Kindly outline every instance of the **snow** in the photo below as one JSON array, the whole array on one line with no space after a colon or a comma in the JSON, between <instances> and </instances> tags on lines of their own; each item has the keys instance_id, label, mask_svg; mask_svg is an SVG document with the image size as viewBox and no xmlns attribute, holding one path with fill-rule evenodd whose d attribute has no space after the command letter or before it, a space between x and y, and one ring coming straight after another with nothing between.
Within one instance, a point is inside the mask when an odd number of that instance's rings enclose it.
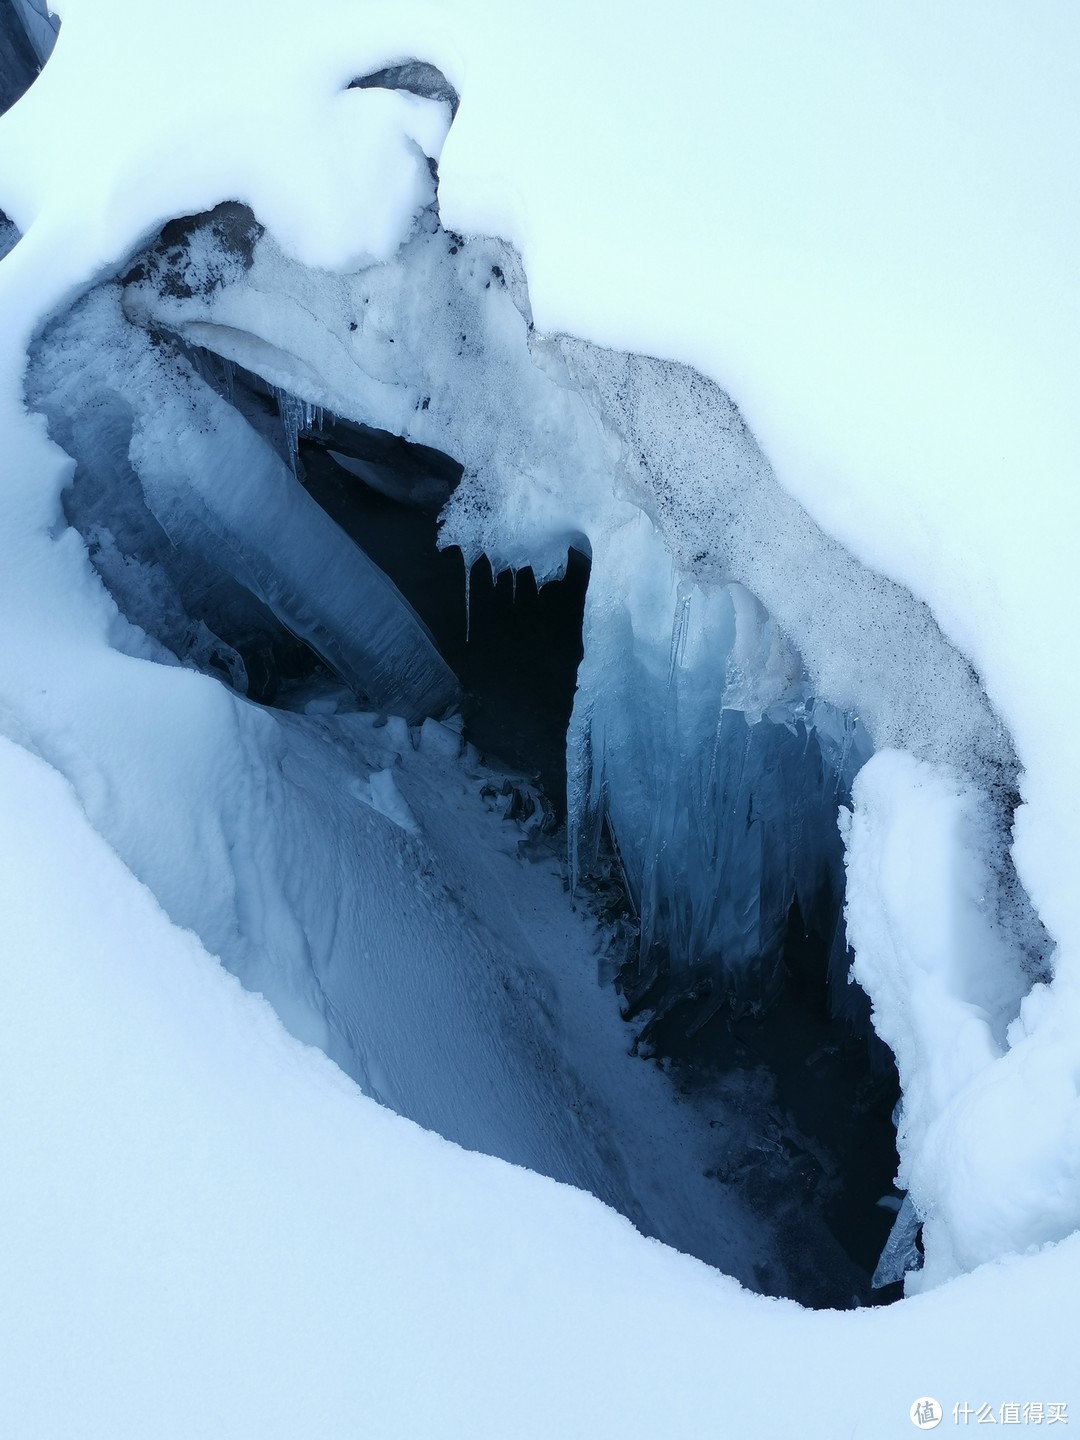
<instances>
[{"instance_id":1,"label":"snow","mask_svg":"<svg viewBox=\"0 0 1080 1440\"><path fill-rule=\"evenodd\" d=\"M325 1057L286 1038L266 1003L239 988L189 934L176 928L87 823L69 786L41 762L7 741L0 743L0 902L9 925L0 1060L6 1107L0 1412L11 1435L283 1437L367 1433L382 1437L712 1434L906 1437L912 1400L931 1393L944 1404L1065 1399L1080 1298L1078 1238L1053 1249L991 1267L886 1311L808 1313L792 1303L755 1298L713 1270L641 1237L592 1197L446 1143L363 1098ZM628 1350L644 1357L628 1384Z\"/></svg>"},{"instance_id":2,"label":"snow","mask_svg":"<svg viewBox=\"0 0 1080 1440\"><path fill-rule=\"evenodd\" d=\"M0 125L0 204L23 234L0 268L4 957L4 1404L13 1434L910 1434L906 1408L919 1393L951 1400L1064 1399L1080 1287L1080 847L1074 611L1076 12L1040 0L990 20L970 4L715 9L683 1L628 27L620 11L555 4L540 24L468 1L217 7L195 0L167 24L133 0L67 0L56 51L28 94ZM353 837L366 834L352 897L374 894L372 936L385 937L403 909L412 928L403 950L424 955L432 933L408 869L416 828L479 903L481 874L436 803L463 794L410 767L447 767L437 743L399 761L345 717L334 740L353 734L359 763L326 784L330 746L310 730L279 730L203 676L146 661L155 651L118 613L62 518L71 466L22 407L22 367L33 334L172 218L228 199L249 203L289 263L347 275L375 261L381 285L433 196L433 157L445 225L519 246L535 325L697 366L738 402L779 482L820 527L815 580L755 535L736 536L773 592L740 574L839 704L881 705L868 719L877 745L846 823L850 927L879 1023L905 1080L903 1172L926 1221L926 1284L939 1286L883 1313L811 1315L740 1291L734 1282L642 1237L600 1203L553 1181L462 1151L362 1097L337 1068L290 1038L210 957L262 987L294 1034L350 1065L348 1029L316 986L315 955L335 956L329 906ZM529 1113L528 1094L501 1090L492 1138L405 1063L419 1007L414 976L383 992L382 1035L399 1034L402 1066L350 1071L372 1093L473 1144L605 1192L613 1171L591 1146L599 1128ZM907 668L856 682L832 661L843 649L810 642L828 628L830 563L875 569ZM1050 973L1019 972L1032 932L993 896L1011 884L988 770L1020 785L1012 856L1055 947ZM342 87L411 54L438 65L462 95L448 138L451 105L401 92ZM537 435L555 454L571 435L603 460L612 438L569 393L542 403ZM587 473L573 508L540 488L533 521L555 563L598 493ZM473 1014L460 1053L487 1054L477 1085L523 1055L503 1043L500 1021L540 1005ZM671 551L689 534L653 495L655 529ZM573 344L541 352L563 386ZM857 635L859 607L835 603L846 634Z\"/></svg>"},{"instance_id":3,"label":"snow","mask_svg":"<svg viewBox=\"0 0 1080 1440\"><path fill-rule=\"evenodd\" d=\"M881 751L862 769L854 785L855 813L847 819L849 937L856 951L854 973L873 998L875 1026L896 1055L903 1091L899 1136L901 1184L925 1217L926 1268L908 1284L930 1285L955 1269L970 1269L1001 1251L1071 1234L1080 1224L1075 1170L1078 1140L1075 1096L1067 1089L1050 1095L1030 1072L1021 1081L1023 1101L1009 1096L1009 1069L1029 1066L1022 1030L1008 1034L1030 984L986 898L993 887L991 831L979 795L898 751ZM1045 1192L1031 1180L1050 1164L1059 1177ZM1015 1167L1019 1172L1015 1189L1002 1176ZM1040 1212L1036 1223L1026 1207L1034 1200ZM1017 1162L1026 1154L1030 1168Z\"/></svg>"}]
</instances>

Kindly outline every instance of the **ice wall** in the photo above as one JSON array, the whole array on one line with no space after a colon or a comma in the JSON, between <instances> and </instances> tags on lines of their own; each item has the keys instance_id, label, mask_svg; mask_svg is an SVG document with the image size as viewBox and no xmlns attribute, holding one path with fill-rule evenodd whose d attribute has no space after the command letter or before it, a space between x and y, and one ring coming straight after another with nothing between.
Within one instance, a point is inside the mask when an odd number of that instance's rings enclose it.
<instances>
[{"instance_id":1,"label":"ice wall","mask_svg":"<svg viewBox=\"0 0 1080 1440\"><path fill-rule=\"evenodd\" d=\"M716 386L684 367L535 332L519 259L501 242L450 235L431 211L393 261L345 275L311 270L289 259L271 236L249 225L242 267L230 260L232 241L212 221L191 225L183 248L160 244L135 267L124 290L124 309L137 325L160 327L249 370L299 401L453 455L465 470L442 515L442 543L460 546L469 564L485 554L495 570L531 565L539 579L560 573L570 544L592 556L584 662L571 736L571 843L576 869L587 865L605 819L615 834L650 945L670 951L677 969L697 957L765 994L775 980L778 935L798 898L804 924L822 896L841 890L831 816L872 746L899 744L982 785L1005 816L1016 779L1011 746L968 664L943 638L927 608L901 587L864 568L785 494L731 400ZM784 821L768 775L802 765L792 793L803 796ZM758 812L736 832L724 821L739 790L758 793ZM746 909L750 895L767 898L753 920ZM764 832L766 858L749 859Z\"/></svg>"},{"instance_id":2,"label":"ice wall","mask_svg":"<svg viewBox=\"0 0 1080 1440\"><path fill-rule=\"evenodd\" d=\"M812 696L798 657L758 600L738 582L710 584L681 576L650 520L643 514L594 546L577 700L568 738L571 805L571 869L580 884L596 861L605 821L614 837L640 920L639 984L669 1004L708 982L693 1009L696 1026L727 1001L760 1010L776 998L784 982L783 962L789 922L814 937L821 954L834 957L833 998L837 1010L847 1014L847 951L841 914L843 879L837 809L871 747L866 731L849 716Z\"/></svg>"},{"instance_id":3,"label":"ice wall","mask_svg":"<svg viewBox=\"0 0 1080 1440\"><path fill-rule=\"evenodd\" d=\"M457 684L422 623L395 587L306 495L272 447L192 372L184 357L125 321L116 286L96 290L46 333L36 350L27 385L30 402L49 416L55 433L77 461L75 509L94 525L98 552L134 601L132 617L186 657L198 660L210 644L201 633L190 635L193 592L207 619L230 635L258 629L257 611L237 598L237 590L255 598L372 704L417 719L444 712L457 699ZM221 665L235 675L235 664L224 654ZM182 578L173 551L181 552Z\"/></svg>"},{"instance_id":4,"label":"ice wall","mask_svg":"<svg viewBox=\"0 0 1080 1440\"><path fill-rule=\"evenodd\" d=\"M430 213L392 262L349 274L310 270L287 258L269 234L253 239L250 269L229 267L227 250L209 223L196 229L197 243L170 260L167 247L140 265L125 289L125 310L139 325L157 324L236 362L304 401L453 455L466 471L443 516L443 543L459 545L469 561L486 554L496 570L531 564L540 579L561 572L569 543L596 550L605 536L644 513L657 529L674 571L697 585L738 581L761 601L793 648L817 697L859 716L877 745L895 744L1002 785L1016 775L1010 743L967 662L943 638L927 608L901 587L870 571L821 531L776 482L766 459L725 392L688 368L534 332L519 260L505 243L449 235Z\"/></svg>"},{"instance_id":5,"label":"ice wall","mask_svg":"<svg viewBox=\"0 0 1080 1440\"><path fill-rule=\"evenodd\" d=\"M7 110L33 82L39 70L38 61L22 20L22 16L15 0L0 0L0 112Z\"/></svg>"},{"instance_id":6,"label":"ice wall","mask_svg":"<svg viewBox=\"0 0 1080 1440\"><path fill-rule=\"evenodd\" d=\"M51 53L60 29L60 18L51 12L44 0L5 0L18 15L35 55L39 66L44 65Z\"/></svg>"}]
</instances>

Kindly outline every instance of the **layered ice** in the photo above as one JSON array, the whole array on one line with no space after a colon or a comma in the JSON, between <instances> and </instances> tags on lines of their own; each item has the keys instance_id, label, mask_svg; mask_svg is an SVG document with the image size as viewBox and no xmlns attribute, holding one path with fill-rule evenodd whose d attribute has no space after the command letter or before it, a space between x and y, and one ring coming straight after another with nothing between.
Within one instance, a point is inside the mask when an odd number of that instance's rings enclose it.
<instances>
[{"instance_id":1,"label":"layered ice","mask_svg":"<svg viewBox=\"0 0 1080 1440\"><path fill-rule=\"evenodd\" d=\"M872 745L858 720L813 697L797 655L759 601L739 583L711 584L682 577L645 514L594 546L577 701L568 739L572 803L571 864L579 879L595 864L605 822L615 838L624 872L640 916L639 987L657 982L668 1004L703 986L693 1023L699 1025L728 1000L760 1011L776 999L783 985L785 948L792 921L833 961L830 977L834 1010L849 1013L848 960L842 917L843 873L836 812Z\"/></svg>"},{"instance_id":2,"label":"layered ice","mask_svg":"<svg viewBox=\"0 0 1080 1440\"><path fill-rule=\"evenodd\" d=\"M31 85L51 53L59 28L59 18L49 11L43 0L3 0L0 4L0 113L8 109Z\"/></svg>"},{"instance_id":3,"label":"layered ice","mask_svg":"<svg viewBox=\"0 0 1080 1440\"><path fill-rule=\"evenodd\" d=\"M561 573L572 545L592 558L583 665L570 738L571 850L575 875L587 871L605 823L613 834L642 923L646 951L690 981L697 966L756 1004L775 991L792 909L834 957L834 994L842 998L848 957L839 910L843 876L834 815L873 745L896 745L973 778L1006 813L1017 775L1011 745L969 665L943 637L926 607L903 588L864 568L785 495L735 406L719 388L684 367L536 333L519 259L505 243L453 236L430 211L393 261L347 275L299 267L257 226L243 267L230 265L228 240L210 220L195 224L182 251L161 243L130 273L123 306L136 325L159 327L261 377L294 404L352 420L454 457L464 471L442 514L442 543L461 548L467 567L484 555L495 571L530 566L540 582Z\"/></svg>"},{"instance_id":4,"label":"layered ice","mask_svg":"<svg viewBox=\"0 0 1080 1440\"><path fill-rule=\"evenodd\" d=\"M124 320L115 286L96 291L47 333L37 350L29 384L30 401L49 415L54 433L76 461L73 505L109 566L146 629L187 657L206 647L201 631L193 643L185 636L194 594L207 621L233 635L253 622L236 612L235 588L247 592L317 653L358 693L376 706L415 720L445 711L457 700L458 686L422 622L389 580L304 492L274 449L196 375L183 358ZM114 522L114 505L124 513Z\"/></svg>"},{"instance_id":5,"label":"layered ice","mask_svg":"<svg viewBox=\"0 0 1080 1440\"><path fill-rule=\"evenodd\" d=\"M56 41L60 26L59 17L52 12L44 0L6 0L5 8L11 8L20 20L40 67L48 60Z\"/></svg>"}]
</instances>

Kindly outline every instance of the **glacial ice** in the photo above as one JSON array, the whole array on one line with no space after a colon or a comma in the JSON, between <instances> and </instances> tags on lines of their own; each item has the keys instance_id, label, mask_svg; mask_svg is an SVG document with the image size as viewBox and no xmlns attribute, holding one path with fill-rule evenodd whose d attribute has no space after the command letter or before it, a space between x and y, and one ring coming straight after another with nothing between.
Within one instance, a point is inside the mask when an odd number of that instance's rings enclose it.
<instances>
[{"instance_id":1,"label":"glacial ice","mask_svg":"<svg viewBox=\"0 0 1080 1440\"><path fill-rule=\"evenodd\" d=\"M629 998L664 1013L676 1005L689 1035L724 1008L761 1013L777 999L807 937L826 964L832 1013L866 1029L864 991L849 983L853 954L843 911L846 874L858 873L862 830L838 829L869 756L901 745L939 776L978 795L978 886L1001 953L997 1029L1002 1034L1043 963L1046 941L1012 872L1006 839L1017 774L1010 742L967 663L944 638L926 607L903 588L865 569L785 495L736 409L720 389L685 368L535 332L519 257L503 242L452 235L429 209L393 261L337 274L297 264L242 205L169 225L120 278L56 321L35 349L27 394L64 440L65 420L85 406L94 365L141 375L139 396L119 385L134 413L127 451L144 498L170 541L264 604L355 689L416 721L453 703L458 690L432 642L397 592L372 630L375 569L303 495L299 439L322 443L350 475L409 505L443 504L440 543L460 547L468 568L483 555L496 573L529 565L541 583L562 573L571 546L590 556L581 668L567 744L570 870L578 887L596 866L605 834L613 845L641 932ZM259 617L237 620L238 595L214 581L215 614L192 610L190 577L171 621L124 612L178 655L242 683ZM921 1216L933 1209L935 1183L917 1177L935 1112L913 1103L903 1109L901 1178ZM309 547L274 545L284 526L253 527L246 513L254 478L302 517ZM98 568L145 587L145 558L126 554L99 520L93 534ZM180 446L195 484L162 465L179 395L201 419ZM952 1225L927 1228L926 1284L956 1263ZM865 929L858 973L875 1001L889 988L867 957L881 953L876 934ZM208 486L230 450L248 488ZM359 606L320 560L340 551ZM72 431L64 442L89 475L98 461ZM331 610L315 624L304 613L312 595ZM412 449L404 471L386 460L403 441ZM96 354L106 333L123 363ZM152 416L135 412L160 391Z\"/></svg>"},{"instance_id":2,"label":"glacial ice","mask_svg":"<svg viewBox=\"0 0 1080 1440\"><path fill-rule=\"evenodd\" d=\"M415 720L444 711L457 700L457 684L422 622L392 584L304 493L275 451L176 354L161 354L160 341L124 321L116 288L97 289L51 329L36 350L28 381L30 401L48 414L55 433L76 460L75 490L94 489L107 516L115 487L126 493L130 535L105 537L111 552L119 545L129 591L135 569L146 584L172 593L160 571L176 568L173 552L200 562L181 581L181 594L200 591L205 618L234 634L237 622L232 594L226 596L223 617L215 615L213 594L224 576L254 597L372 704ZM134 553L146 528L137 491L168 545L155 544L164 566ZM163 630L151 614L159 599L147 597L137 606L144 629L174 640L186 621L174 614Z\"/></svg>"},{"instance_id":3,"label":"glacial ice","mask_svg":"<svg viewBox=\"0 0 1080 1440\"><path fill-rule=\"evenodd\" d=\"M19 15L12 5L0 5L0 112L7 110L32 83L37 73L36 57Z\"/></svg>"},{"instance_id":4,"label":"glacial ice","mask_svg":"<svg viewBox=\"0 0 1080 1440\"><path fill-rule=\"evenodd\" d=\"M843 882L835 813L872 748L894 744L974 780L1005 810L1017 775L1010 743L968 664L942 636L927 608L903 588L865 569L784 494L735 407L719 388L685 368L534 331L520 260L505 243L448 234L430 211L393 261L345 275L314 271L289 260L270 234L241 218L188 222L182 251L160 243L132 270L122 304L137 326L159 328L253 373L284 395L290 435L315 408L452 456L464 470L442 514L442 544L459 546L468 568L483 555L496 572L530 565L540 582L561 574L571 545L591 556L584 655L569 742L571 860L576 878L588 871L605 824L614 838L641 921L644 952L687 985L704 970L723 994L757 1005L775 993L792 909L832 956L832 994L840 1012L848 1006L848 954L840 911ZM1025 946L1035 956L1044 942L1013 887ZM362 464L347 465L360 479L378 481Z\"/></svg>"},{"instance_id":5,"label":"glacial ice","mask_svg":"<svg viewBox=\"0 0 1080 1440\"><path fill-rule=\"evenodd\" d=\"M341 532L319 511L320 531L303 509L289 536L291 552L263 537L271 504L308 505L299 443L322 446L362 482L419 508L459 494L468 474L451 458L483 439L494 471L507 463L483 428L498 413L509 426L523 424L506 400L519 387L550 412L534 418L547 436L551 480L538 505L559 504L575 525L549 537L553 565L564 566L570 537L593 554L578 707L570 738L572 853L578 883L591 867L581 837L606 825L619 843L629 890L641 914L642 955L672 997L708 980L698 1023L730 1000L761 1012L780 992L789 927L800 924L832 958L833 1006L859 1020L841 920L842 850L834 816L870 743L857 725L810 693L802 665L762 607L741 584L679 579L648 516L611 496L603 432L592 482L597 513L586 522L555 488L581 456L561 453L567 424L598 435L580 397L532 366L522 310L484 297L515 282L493 252L469 258L454 304L485 320L474 348L474 384L490 387L497 369L506 393L488 399L479 421L465 410L458 435L446 431L459 399L452 363L431 384L448 386L435 425L415 435L383 407L361 408L344 379L336 390L319 378L327 348L315 334L294 358L295 336L250 333L206 300L247 293L249 271L269 315L274 293L258 270L268 237L241 207L225 205L208 217L174 224L115 281L107 281L49 324L32 348L26 396L76 463L63 503L122 613L113 641L137 656L162 659L160 647L260 699L269 694L253 680L253 664L288 631L303 636L341 678L374 699L370 663L360 683L326 633L301 624L304 605L346 600L356 575L337 583L327 564L297 571L305 550L331 557L322 535ZM668 1179L657 1178L664 1204L641 1194L641 1176L559 1134L530 1136L530 1125L458 1119L455 1103L433 1107L411 1061L389 1080L386 1043L358 1021L357 982L314 941L312 916L303 922L312 957L257 961L233 936L216 941L231 968L270 997L294 1033L321 1045L372 1094L453 1136L593 1188L649 1230L690 1245L744 1275L756 1242L741 1234L742 1259L702 1216L703 1204L672 1214ZM861 1282L820 1227L813 1245L752 1262L756 1278L798 1274L843 1302ZM345 786L350 795L424 846L427 826L390 765L365 755L366 776ZM407 665L409 639L379 620L365 594L359 610L335 621L357 646L369 624L393 667ZM320 310L371 279L365 270L352 277L317 275L297 312L318 323ZM462 756L462 736L428 717L414 743L445 766ZM417 241L422 263L444 265L467 247L430 223ZM384 338L379 363L394 349L438 363L437 345L405 331ZM577 783L573 764L595 756L604 791L592 796ZM337 318L343 332L363 312L363 295L351 294ZM222 928L188 906L181 914L209 940ZM455 328L443 345L456 358L469 331ZM506 438L525 454L532 440L508 430ZM511 537L523 562L532 534ZM391 279L408 295L418 290L407 275ZM585 718L610 733L581 733ZM628 573L653 579L626 589ZM747 1115L762 1102L743 1096Z\"/></svg>"},{"instance_id":6,"label":"glacial ice","mask_svg":"<svg viewBox=\"0 0 1080 1440\"><path fill-rule=\"evenodd\" d=\"M59 17L51 12L44 0L11 0L11 5L21 21L28 39L34 51L39 65L44 65L51 53L60 29Z\"/></svg>"},{"instance_id":7,"label":"glacial ice","mask_svg":"<svg viewBox=\"0 0 1080 1440\"><path fill-rule=\"evenodd\" d=\"M835 816L871 746L864 727L825 702L814 701L795 652L759 602L738 582L711 585L680 577L645 515L595 544L577 699L569 735L572 873L581 878L595 862L603 823L612 830L641 922L641 965L645 978L663 975L671 996L706 978L712 984L696 1023L729 998L756 1009L770 1005L781 989L787 928L795 906L801 925L834 960L830 984L835 1011L848 1013L847 952L840 910L843 893L842 852Z\"/></svg>"},{"instance_id":8,"label":"glacial ice","mask_svg":"<svg viewBox=\"0 0 1080 1440\"><path fill-rule=\"evenodd\" d=\"M916 1239L920 1224L919 1214L910 1195L906 1194L897 1213L895 1221L872 1277L872 1286L877 1289L904 1280L905 1276L921 1268L921 1260Z\"/></svg>"},{"instance_id":9,"label":"glacial ice","mask_svg":"<svg viewBox=\"0 0 1080 1440\"><path fill-rule=\"evenodd\" d=\"M59 17L50 13L43 0L6 0L0 7L0 113L4 112L29 88L51 53L59 27Z\"/></svg>"}]
</instances>

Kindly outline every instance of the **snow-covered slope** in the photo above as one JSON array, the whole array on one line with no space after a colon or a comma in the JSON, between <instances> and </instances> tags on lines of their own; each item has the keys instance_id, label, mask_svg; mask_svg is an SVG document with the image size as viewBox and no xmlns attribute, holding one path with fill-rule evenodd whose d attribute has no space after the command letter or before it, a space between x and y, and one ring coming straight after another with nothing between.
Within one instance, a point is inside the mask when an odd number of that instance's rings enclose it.
<instances>
[{"instance_id":1,"label":"snow-covered slope","mask_svg":"<svg viewBox=\"0 0 1080 1440\"><path fill-rule=\"evenodd\" d=\"M177 930L88 825L69 786L40 762L6 741L0 750L4 803L0 832L0 890L7 927L2 1057L5 1157L0 1411L8 1434L30 1437L294 1437L300 1434L483 1437L713 1435L907 1436L911 1402L926 1393L945 1403L1067 1402L1080 1300L1078 1240L990 1268L884 1311L813 1313L745 1293L732 1280L642 1237L593 1198L438 1139L363 1098L328 1060L286 1038L265 1003L240 989L188 934Z\"/></svg>"},{"instance_id":2,"label":"snow-covered slope","mask_svg":"<svg viewBox=\"0 0 1080 1440\"><path fill-rule=\"evenodd\" d=\"M632 26L608 3L507 14L488 4L192 3L168 19L136 0L66 0L58 43L39 80L0 124L0 205L22 234L0 266L0 575L4 981L3 1399L12 1434L906 1434L910 1402L1065 1401L1080 1275L1080 1183L1080 916L1073 874L1080 843L1076 668L1071 666L1078 297L1071 270L1077 199L1059 180L1075 159L1076 13L1067 5L895 9L676 4ZM806 509L779 534L739 531L714 562L754 565L826 700L862 708L879 750L856 779L847 841L850 936L904 1084L903 1178L926 1220L926 1293L884 1312L812 1314L766 1299L647 1239L591 1197L424 1133L360 1095L338 1068L294 1039L203 950L217 954L371 1093L456 1138L594 1189L649 1228L650 1189L596 1146L605 1118L575 1109L589 1087L560 1069L566 1013L611 1056L618 1041L576 981L546 995L512 967L516 899L482 914L483 868L444 813L464 795L359 719L277 721L173 663L116 611L60 505L73 466L24 406L25 354L41 328L127 261L166 221L235 199L251 207L289 265L345 274L393 260L433 197L434 159L444 226L512 241L521 252L535 327L694 365L736 398L781 489ZM693 552L681 516L694 476L665 503L643 449L639 488L608 497L652 516L639 543L607 521L588 536L617 560L592 598L594 634L626 599L615 582L637 563L669 607L684 595L661 568ZM857 637L859 596L871 638L887 616L927 616L925 636L880 683L831 636L828 555L838 554L836 616ZM1023 1004L1025 929L1000 831L1016 783L1015 867L1055 948ZM449 101L347 83L412 55L439 65L462 98L452 127ZM890 728L896 713L919 715L920 652L958 677L931 692L933 724ZM717 1252L754 1249L754 1224L733 1209L717 1217ZM394 961L407 964L367 992L343 963ZM573 381L595 397L609 382L580 350ZM449 1010L470 1023L417 1036L418 1018ZM272 294L244 333L278 323ZM416 960L447 969L433 992ZM417 1082L458 1072L459 1088Z\"/></svg>"}]
</instances>

